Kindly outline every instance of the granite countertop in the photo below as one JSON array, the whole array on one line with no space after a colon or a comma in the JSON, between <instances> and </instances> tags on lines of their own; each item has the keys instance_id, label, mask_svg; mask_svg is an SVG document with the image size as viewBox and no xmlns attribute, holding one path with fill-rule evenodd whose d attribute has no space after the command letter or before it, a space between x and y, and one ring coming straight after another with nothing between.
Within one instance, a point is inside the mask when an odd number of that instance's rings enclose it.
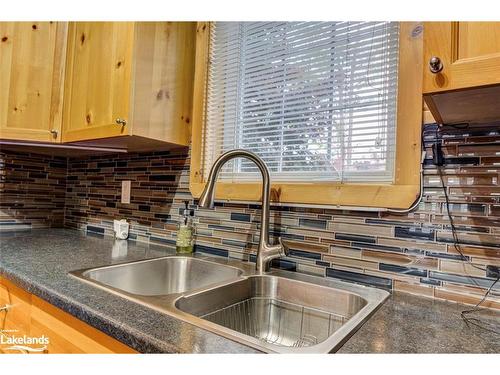
<instances>
[{"instance_id":1,"label":"granite countertop","mask_svg":"<svg viewBox=\"0 0 500 375\"><path fill-rule=\"evenodd\" d=\"M71 229L41 229L19 233L5 233L0 236L0 274L16 283L31 293L47 301L140 352L151 353L259 353L254 349L240 344L100 289L69 276L68 272L73 270L169 255L176 251L169 247L128 241L126 254L113 249L114 238L88 235ZM434 300L395 292L372 317L344 344L338 353L450 353L454 352L471 353L500 353L500 342L498 334L467 326L460 317L460 311L468 307L454 303ZM495 321L500 321L500 314L490 313Z\"/></svg>"}]
</instances>

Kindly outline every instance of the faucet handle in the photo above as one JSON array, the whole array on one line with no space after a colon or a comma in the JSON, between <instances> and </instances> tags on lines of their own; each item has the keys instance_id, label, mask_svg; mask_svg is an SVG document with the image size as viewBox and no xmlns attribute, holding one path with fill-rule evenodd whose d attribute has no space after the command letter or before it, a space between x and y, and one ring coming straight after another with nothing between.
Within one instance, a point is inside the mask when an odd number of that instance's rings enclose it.
<instances>
[{"instance_id":1,"label":"faucet handle","mask_svg":"<svg viewBox=\"0 0 500 375\"><path fill-rule=\"evenodd\" d=\"M284 256L288 256L290 248L288 241L284 240L280 237L278 239L279 244L281 248L281 252L282 252Z\"/></svg>"}]
</instances>

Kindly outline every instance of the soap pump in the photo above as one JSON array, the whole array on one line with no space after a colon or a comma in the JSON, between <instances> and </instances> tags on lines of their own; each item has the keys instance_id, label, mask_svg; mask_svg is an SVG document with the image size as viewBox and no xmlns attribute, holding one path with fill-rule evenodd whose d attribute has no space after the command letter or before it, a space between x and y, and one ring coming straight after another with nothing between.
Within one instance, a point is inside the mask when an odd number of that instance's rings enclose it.
<instances>
[{"instance_id":1,"label":"soap pump","mask_svg":"<svg viewBox=\"0 0 500 375\"><path fill-rule=\"evenodd\" d=\"M193 252L193 224L189 207L189 201L184 201L185 206L181 220L178 227L177 237L176 244L176 249L177 253L182 253L184 254Z\"/></svg>"}]
</instances>

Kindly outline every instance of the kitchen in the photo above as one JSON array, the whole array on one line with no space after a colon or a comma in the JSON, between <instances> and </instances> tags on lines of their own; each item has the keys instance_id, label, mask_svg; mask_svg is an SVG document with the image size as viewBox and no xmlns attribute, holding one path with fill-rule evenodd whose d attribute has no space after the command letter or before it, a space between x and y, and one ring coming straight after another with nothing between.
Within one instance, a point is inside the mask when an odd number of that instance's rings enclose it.
<instances>
[{"instance_id":1,"label":"kitchen","mask_svg":"<svg viewBox=\"0 0 500 375\"><path fill-rule=\"evenodd\" d=\"M98 20L44 21L1 21L0 31L0 354L226 353L350 354L359 353L492 353L497 364L500 351L500 189L498 180L500 160L500 22L364 20L316 21L312 19L280 21L274 19L202 21L203 17L163 21Z\"/></svg>"}]
</instances>

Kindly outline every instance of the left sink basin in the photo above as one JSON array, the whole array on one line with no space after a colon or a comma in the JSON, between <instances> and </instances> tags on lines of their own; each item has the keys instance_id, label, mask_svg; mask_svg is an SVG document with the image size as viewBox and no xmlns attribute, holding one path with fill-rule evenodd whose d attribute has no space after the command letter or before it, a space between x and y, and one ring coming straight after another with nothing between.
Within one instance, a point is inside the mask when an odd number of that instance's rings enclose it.
<instances>
[{"instance_id":1,"label":"left sink basin","mask_svg":"<svg viewBox=\"0 0 500 375\"><path fill-rule=\"evenodd\" d=\"M181 293L232 280L241 276L243 271L235 267L225 265L190 257L180 256L168 256L170 257L159 258L71 272L75 276L85 280L98 283L103 286L108 287L131 294L141 296L155 296Z\"/></svg>"}]
</instances>

